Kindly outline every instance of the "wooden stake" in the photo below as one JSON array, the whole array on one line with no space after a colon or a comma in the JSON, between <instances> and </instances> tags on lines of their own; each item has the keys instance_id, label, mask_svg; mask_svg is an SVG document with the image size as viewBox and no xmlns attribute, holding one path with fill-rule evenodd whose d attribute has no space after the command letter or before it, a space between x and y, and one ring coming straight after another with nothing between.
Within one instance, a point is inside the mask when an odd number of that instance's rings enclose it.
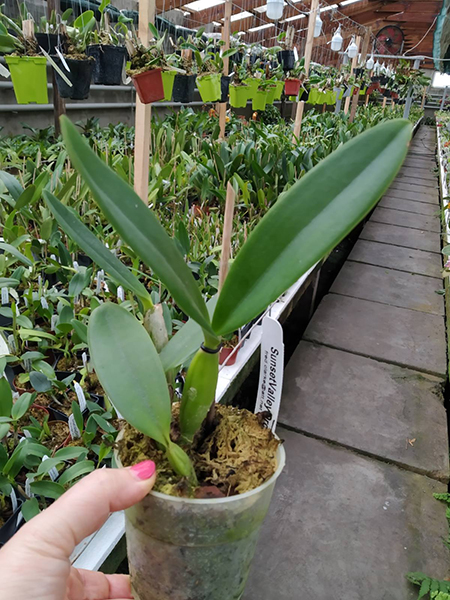
<instances>
[{"instance_id":1,"label":"wooden stake","mask_svg":"<svg viewBox=\"0 0 450 600\"><path fill-rule=\"evenodd\" d=\"M361 38L360 36L357 36L355 40L356 45L358 50L355 57L352 59L351 68L351 73L352 75L354 71L357 66L358 62L358 55L360 46ZM352 99L352 95L346 97L344 107L344 113L347 114L349 110L350 106L350 103Z\"/></svg>"},{"instance_id":2,"label":"wooden stake","mask_svg":"<svg viewBox=\"0 0 450 600\"><path fill-rule=\"evenodd\" d=\"M369 45L371 36L371 28L369 27L366 32L363 42L361 51L360 66L365 67L366 59ZM359 88L358 90L358 94L352 97L352 102L349 121L352 123L355 117L359 100Z\"/></svg>"},{"instance_id":3,"label":"wooden stake","mask_svg":"<svg viewBox=\"0 0 450 600\"><path fill-rule=\"evenodd\" d=\"M136 94L135 133L134 174L134 189L144 203L148 204L149 155L150 150L151 124L151 104L142 104L138 96ZM149 44L150 34L148 23L154 24L155 18L155 0L140 0L139 5L139 39L146 48Z\"/></svg>"},{"instance_id":4,"label":"wooden stake","mask_svg":"<svg viewBox=\"0 0 450 600\"><path fill-rule=\"evenodd\" d=\"M394 110L395 104L394 100L392 98L391 100L391 110Z\"/></svg>"},{"instance_id":5,"label":"wooden stake","mask_svg":"<svg viewBox=\"0 0 450 600\"><path fill-rule=\"evenodd\" d=\"M23 36L27 39L32 40L36 39L34 37L34 21L31 19L27 19L22 21L22 30Z\"/></svg>"},{"instance_id":6,"label":"wooden stake","mask_svg":"<svg viewBox=\"0 0 450 600\"><path fill-rule=\"evenodd\" d=\"M230 47L230 28L232 9L232 0L226 0L225 5L224 24L222 30L222 40L226 43L222 47L224 51L228 50ZM224 139L225 135L226 115L227 103L225 102L219 104L219 121L220 131L219 138ZM223 73L224 77L229 75L229 57L224 57L223 60L224 64Z\"/></svg>"},{"instance_id":7,"label":"wooden stake","mask_svg":"<svg viewBox=\"0 0 450 600\"><path fill-rule=\"evenodd\" d=\"M425 86L423 90L422 99L421 103L420 110L422 110L424 109L425 99L426 99L427 87Z\"/></svg>"},{"instance_id":8,"label":"wooden stake","mask_svg":"<svg viewBox=\"0 0 450 600\"><path fill-rule=\"evenodd\" d=\"M56 81L55 72L52 68L52 78L54 122L55 132L56 137L60 135L60 116L66 114L65 100L60 96L58 87ZM56 15L60 15L61 13L59 0L47 0L47 18L50 19L52 11L54 11ZM59 34L62 34L61 29Z\"/></svg>"},{"instance_id":9,"label":"wooden stake","mask_svg":"<svg viewBox=\"0 0 450 600\"><path fill-rule=\"evenodd\" d=\"M387 98L385 97L383 97L382 108L384 109L386 106Z\"/></svg>"},{"instance_id":10,"label":"wooden stake","mask_svg":"<svg viewBox=\"0 0 450 600\"><path fill-rule=\"evenodd\" d=\"M219 271L219 292L221 291L227 275L229 266L229 261L231 254L231 241L233 222L234 207L236 194L233 187L229 181L227 187L224 222L221 257Z\"/></svg>"},{"instance_id":11,"label":"wooden stake","mask_svg":"<svg viewBox=\"0 0 450 600\"><path fill-rule=\"evenodd\" d=\"M367 107L369 102L369 98L370 98L369 94L366 94L365 101L365 107Z\"/></svg>"},{"instance_id":12,"label":"wooden stake","mask_svg":"<svg viewBox=\"0 0 450 600\"><path fill-rule=\"evenodd\" d=\"M314 41L314 32L316 19L319 6L319 0L312 0L311 4L311 8L308 20L308 29L304 57L305 77L308 77ZM304 101L299 101L297 105L294 127L293 134L293 143L295 143L299 137L304 109Z\"/></svg>"}]
</instances>

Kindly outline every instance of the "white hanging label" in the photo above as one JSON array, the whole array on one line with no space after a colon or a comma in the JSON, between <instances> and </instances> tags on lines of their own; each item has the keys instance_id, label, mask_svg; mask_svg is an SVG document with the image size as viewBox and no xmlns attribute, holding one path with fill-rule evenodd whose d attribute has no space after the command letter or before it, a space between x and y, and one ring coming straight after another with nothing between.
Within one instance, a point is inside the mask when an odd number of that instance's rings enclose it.
<instances>
[{"instance_id":1,"label":"white hanging label","mask_svg":"<svg viewBox=\"0 0 450 600\"><path fill-rule=\"evenodd\" d=\"M70 435L73 441L74 440L81 438L81 433L75 421L74 415L72 413L69 417L68 422Z\"/></svg>"},{"instance_id":2,"label":"white hanging label","mask_svg":"<svg viewBox=\"0 0 450 600\"><path fill-rule=\"evenodd\" d=\"M1 301L2 305L5 304L7 304L9 301L9 297L8 288L6 287L2 287L1 290Z\"/></svg>"},{"instance_id":3,"label":"white hanging label","mask_svg":"<svg viewBox=\"0 0 450 600\"><path fill-rule=\"evenodd\" d=\"M74 387L80 406L80 407L82 413L86 408L86 399L83 390L78 382L74 381Z\"/></svg>"},{"instance_id":4,"label":"white hanging label","mask_svg":"<svg viewBox=\"0 0 450 600\"><path fill-rule=\"evenodd\" d=\"M10 73L9 71L4 65L0 64L0 75L6 78L8 78L10 77Z\"/></svg>"},{"instance_id":5,"label":"white hanging label","mask_svg":"<svg viewBox=\"0 0 450 600\"><path fill-rule=\"evenodd\" d=\"M123 302L125 298L124 294L124 290L122 286L118 286L117 291L117 296L120 301Z\"/></svg>"},{"instance_id":6,"label":"white hanging label","mask_svg":"<svg viewBox=\"0 0 450 600\"><path fill-rule=\"evenodd\" d=\"M284 355L283 332L282 327L279 322L271 317L265 316L262 322L262 332L261 351L259 384L256 404L255 409L255 414L267 411L271 414L264 418L264 425L274 432L276 427L280 405L284 370Z\"/></svg>"}]
</instances>

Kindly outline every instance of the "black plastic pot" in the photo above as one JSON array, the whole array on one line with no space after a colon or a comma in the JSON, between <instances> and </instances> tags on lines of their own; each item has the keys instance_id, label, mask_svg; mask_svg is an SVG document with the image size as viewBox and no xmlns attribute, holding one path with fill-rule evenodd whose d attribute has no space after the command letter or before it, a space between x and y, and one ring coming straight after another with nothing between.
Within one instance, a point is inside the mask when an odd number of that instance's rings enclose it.
<instances>
[{"instance_id":1,"label":"black plastic pot","mask_svg":"<svg viewBox=\"0 0 450 600\"><path fill-rule=\"evenodd\" d=\"M390 98L391 96L391 91L386 89L382 91L382 95L387 98Z\"/></svg>"},{"instance_id":2,"label":"black plastic pot","mask_svg":"<svg viewBox=\"0 0 450 600\"><path fill-rule=\"evenodd\" d=\"M22 503L21 499L17 497L18 504L18 508L14 511L10 517L0 529L0 547L7 543L11 537L15 534L19 527L20 522L18 522L20 514L20 507Z\"/></svg>"},{"instance_id":3,"label":"black plastic pot","mask_svg":"<svg viewBox=\"0 0 450 600\"><path fill-rule=\"evenodd\" d=\"M56 55L56 49L58 46L58 34L36 33L35 36L37 40L39 46L46 52L51 55ZM61 34L59 36L60 45L59 50L64 53L67 51L67 39L65 35Z\"/></svg>"},{"instance_id":4,"label":"black plastic pot","mask_svg":"<svg viewBox=\"0 0 450 600\"><path fill-rule=\"evenodd\" d=\"M193 101L194 93L195 89L195 85L196 75L183 75L177 74L174 79L173 94L173 102L189 103Z\"/></svg>"},{"instance_id":5,"label":"black plastic pot","mask_svg":"<svg viewBox=\"0 0 450 600\"><path fill-rule=\"evenodd\" d=\"M371 79L372 82L377 83L375 82L380 82L381 80L381 76L372 76Z\"/></svg>"},{"instance_id":6,"label":"black plastic pot","mask_svg":"<svg viewBox=\"0 0 450 600\"><path fill-rule=\"evenodd\" d=\"M95 64L93 74L93 79L95 84L106 85L120 85L122 82L122 74L126 56L126 48L121 46L105 45L96 44L86 47L86 54L95 58Z\"/></svg>"},{"instance_id":7,"label":"black plastic pot","mask_svg":"<svg viewBox=\"0 0 450 600\"><path fill-rule=\"evenodd\" d=\"M0 327L9 327L12 325L13 321L12 317L10 317L4 316L0 314ZM2 308L10 308L12 304L9 303L5 304L0 306Z\"/></svg>"},{"instance_id":8,"label":"black plastic pot","mask_svg":"<svg viewBox=\"0 0 450 600\"><path fill-rule=\"evenodd\" d=\"M389 77L385 76L381 76L380 79L381 86L382 85L386 85L389 81Z\"/></svg>"},{"instance_id":9,"label":"black plastic pot","mask_svg":"<svg viewBox=\"0 0 450 600\"><path fill-rule=\"evenodd\" d=\"M241 64L243 59L243 53L237 52L237 53L231 56L230 58L234 64Z\"/></svg>"},{"instance_id":10,"label":"black plastic pot","mask_svg":"<svg viewBox=\"0 0 450 600\"><path fill-rule=\"evenodd\" d=\"M221 79L221 97L220 102L225 104L228 100L229 91L230 79L232 79L228 76L222 76Z\"/></svg>"},{"instance_id":11,"label":"black plastic pot","mask_svg":"<svg viewBox=\"0 0 450 600\"><path fill-rule=\"evenodd\" d=\"M88 98L89 94L92 76L95 64L95 60L90 59L82 60L76 60L64 57L71 72L66 71L59 58L55 57L54 60L62 71L72 83L72 88L63 80L59 73L55 71L55 75L58 88L61 97L76 100L83 100Z\"/></svg>"},{"instance_id":12,"label":"black plastic pot","mask_svg":"<svg viewBox=\"0 0 450 600\"><path fill-rule=\"evenodd\" d=\"M306 101L309 95L309 90L303 89L299 95L299 101Z\"/></svg>"},{"instance_id":13,"label":"black plastic pot","mask_svg":"<svg viewBox=\"0 0 450 600\"><path fill-rule=\"evenodd\" d=\"M294 67L295 59L294 53L293 50L283 50L279 52L278 53L278 59L279 61L282 65L284 70L286 71L290 70Z\"/></svg>"}]
</instances>

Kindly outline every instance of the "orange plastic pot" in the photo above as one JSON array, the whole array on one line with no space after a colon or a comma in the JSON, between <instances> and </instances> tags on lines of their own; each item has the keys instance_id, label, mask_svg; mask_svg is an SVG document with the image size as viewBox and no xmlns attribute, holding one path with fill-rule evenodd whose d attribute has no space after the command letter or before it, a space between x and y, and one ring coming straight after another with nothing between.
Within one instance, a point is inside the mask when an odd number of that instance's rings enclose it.
<instances>
[{"instance_id":1,"label":"orange plastic pot","mask_svg":"<svg viewBox=\"0 0 450 600\"><path fill-rule=\"evenodd\" d=\"M148 104L154 102L159 101L164 99L164 87L160 68L154 69L132 76L132 80L140 100L144 104Z\"/></svg>"},{"instance_id":2,"label":"orange plastic pot","mask_svg":"<svg viewBox=\"0 0 450 600\"><path fill-rule=\"evenodd\" d=\"M286 79L285 82L285 94L288 96L297 96L299 92L301 83L299 79Z\"/></svg>"}]
</instances>

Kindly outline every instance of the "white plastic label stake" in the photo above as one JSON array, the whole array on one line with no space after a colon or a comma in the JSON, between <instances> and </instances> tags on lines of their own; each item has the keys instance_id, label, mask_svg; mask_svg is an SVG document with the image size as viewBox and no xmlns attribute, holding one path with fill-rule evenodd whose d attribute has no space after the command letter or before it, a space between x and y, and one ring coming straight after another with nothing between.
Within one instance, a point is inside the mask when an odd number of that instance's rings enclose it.
<instances>
[{"instance_id":1,"label":"white plastic label stake","mask_svg":"<svg viewBox=\"0 0 450 600\"><path fill-rule=\"evenodd\" d=\"M117 289L117 296L120 301L123 302L125 298L124 294L124 290L122 286L119 286Z\"/></svg>"},{"instance_id":2,"label":"white plastic label stake","mask_svg":"<svg viewBox=\"0 0 450 600\"><path fill-rule=\"evenodd\" d=\"M58 321L59 317L57 314L53 314L51 318L51 331L55 331Z\"/></svg>"},{"instance_id":3,"label":"white plastic label stake","mask_svg":"<svg viewBox=\"0 0 450 600\"><path fill-rule=\"evenodd\" d=\"M47 301L45 297L41 297L40 300L41 305L44 310L48 310L49 306Z\"/></svg>"},{"instance_id":4,"label":"white plastic label stake","mask_svg":"<svg viewBox=\"0 0 450 600\"><path fill-rule=\"evenodd\" d=\"M8 345L11 351L12 352L8 352L8 354L12 353L13 354L17 351L16 346L14 336L15 335L11 334L9 335L8 336L8 340L7 338Z\"/></svg>"},{"instance_id":5,"label":"white plastic label stake","mask_svg":"<svg viewBox=\"0 0 450 600\"><path fill-rule=\"evenodd\" d=\"M12 488L11 491L10 496L12 507L13 512L16 511L17 507L18 507L16 494L14 488Z\"/></svg>"},{"instance_id":6,"label":"white plastic label stake","mask_svg":"<svg viewBox=\"0 0 450 600\"><path fill-rule=\"evenodd\" d=\"M49 475L52 481L54 481L58 478L59 474L59 473L56 467L52 467L48 472ZM46 455L45 454L42 458L42 462L49 459L50 458Z\"/></svg>"},{"instance_id":7,"label":"white plastic label stake","mask_svg":"<svg viewBox=\"0 0 450 600\"><path fill-rule=\"evenodd\" d=\"M23 432L25 437L27 438L31 438L32 436L30 432L28 430L24 430Z\"/></svg>"},{"instance_id":8,"label":"white plastic label stake","mask_svg":"<svg viewBox=\"0 0 450 600\"><path fill-rule=\"evenodd\" d=\"M73 261L73 266L76 271L79 272L79 265L77 261Z\"/></svg>"},{"instance_id":9,"label":"white plastic label stake","mask_svg":"<svg viewBox=\"0 0 450 600\"><path fill-rule=\"evenodd\" d=\"M74 387L80 406L81 412L83 412L86 408L86 401L83 390L82 389L79 383L75 381L74 383Z\"/></svg>"},{"instance_id":10,"label":"white plastic label stake","mask_svg":"<svg viewBox=\"0 0 450 600\"><path fill-rule=\"evenodd\" d=\"M60 48L56 47L56 52L60 59L65 69L69 72L70 72L70 69L63 55L59 49Z\"/></svg>"},{"instance_id":11,"label":"white plastic label stake","mask_svg":"<svg viewBox=\"0 0 450 600\"><path fill-rule=\"evenodd\" d=\"M98 294L101 292L102 286L104 279L104 271L102 270L98 270L100 271L97 271L96 293Z\"/></svg>"},{"instance_id":12,"label":"white plastic label stake","mask_svg":"<svg viewBox=\"0 0 450 600\"><path fill-rule=\"evenodd\" d=\"M82 358L83 366L87 371L88 369L88 364L86 351L82 353Z\"/></svg>"},{"instance_id":13,"label":"white plastic label stake","mask_svg":"<svg viewBox=\"0 0 450 600\"><path fill-rule=\"evenodd\" d=\"M0 64L0 75L6 78L8 78L10 77L10 73L9 71L4 65Z\"/></svg>"},{"instance_id":14,"label":"white plastic label stake","mask_svg":"<svg viewBox=\"0 0 450 600\"><path fill-rule=\"evenodd\" d=\"M259 385L255 410L255 414L267 411L271 414L264 418L264 425L274 432L276 427L280 405L284 370L284 354L283 331L279 322L271 317L265 316L262 322L262 331L261 352Z\"/></svg>"},{"instance_id":15,"label":"white plastic label stake","mask_svg":"<svg viewBox=\"0 0 450 600\"><path fill-rule=\"evenodd\" d=\"M2 305L5 304L7 304L9 301L9 297L8 288L6 287L2 287L1 290L1 301Z\"/></svg>"},{"instance_id":16,"label":"white plastic label stake","mask_svg":"<svg viewBox=\"0 0 450 600\"><path fill-rule=\"evenodd\" d=\"M72 413L69 417L68 422L70 435L72 439L73 440L78 439L81 437L81 433L75 421L74 415Z\"/></svg>"},{"instance_id":17,"label":"white plastic label stake","mask_svg":"<svg viewBox=\"0 0 450 600\"><path fill-rule=\"evenodd\" d=\"M25 492L26 496L30 497L30 498L34 496L34 494L32 493L30 485L34 481L34 477L29 477L31 478L27 478L25 484Z\"/></svg>"}]
</instances>

